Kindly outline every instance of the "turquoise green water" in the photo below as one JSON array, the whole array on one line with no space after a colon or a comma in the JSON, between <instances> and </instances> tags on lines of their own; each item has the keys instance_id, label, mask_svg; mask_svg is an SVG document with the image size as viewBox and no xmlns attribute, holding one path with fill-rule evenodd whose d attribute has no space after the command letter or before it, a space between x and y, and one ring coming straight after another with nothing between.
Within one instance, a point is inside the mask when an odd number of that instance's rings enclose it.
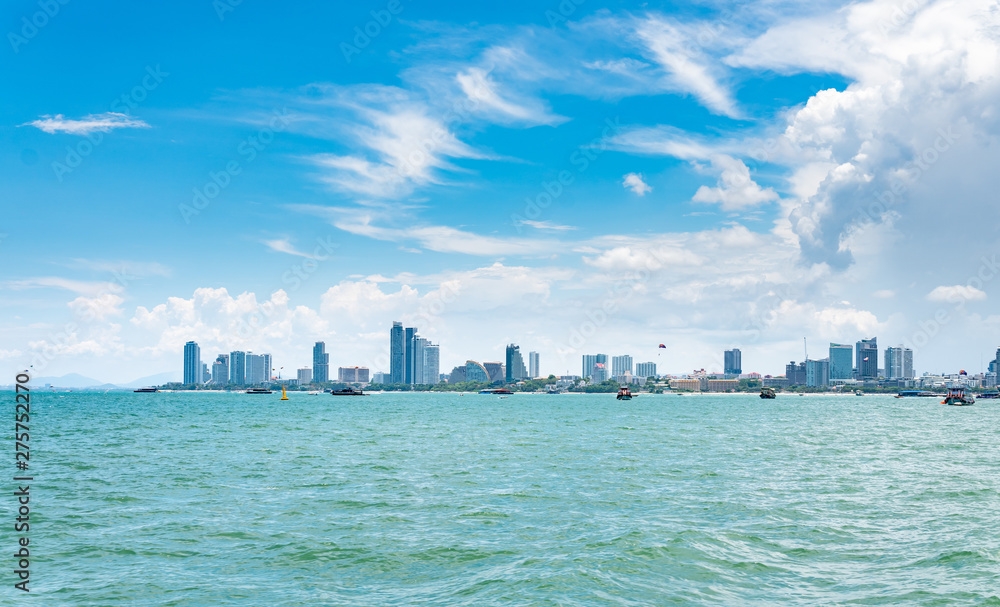
<instances>
[{"instance_id":1,"label":"turquoise green water","mask_svg":"<svg viewBox=\"0 0 1000 607\"><path fill-rule=\"evenodd\" d=\"M12 574L5 573L0 603L28 605L1000 605L1000 402L950 408L930 399L782 396L770 402L750 396L645 396L621 404L611 395L515 395L508 398L449 394L376 395L358 398L293 394L284 404L275 396L184 394L34 394L32 414L32 593L14 592ZM11 492L0 502L0 555L15 551ZM4 443L13 460L12 436L7 429Z\"/></svg>"}]
</instances>

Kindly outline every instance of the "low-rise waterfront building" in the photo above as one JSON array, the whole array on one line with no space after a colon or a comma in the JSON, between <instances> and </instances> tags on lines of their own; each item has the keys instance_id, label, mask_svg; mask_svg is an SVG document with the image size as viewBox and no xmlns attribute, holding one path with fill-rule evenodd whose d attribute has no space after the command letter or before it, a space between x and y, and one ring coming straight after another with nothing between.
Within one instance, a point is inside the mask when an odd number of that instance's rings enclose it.
<instances>
[{"instance_id":1,"label":"low-rise waterfront building","mask_svg":"<svg viewBox=\"0 0 1000 607\"><path fill-rule=\"evenodd\" d=\"M699 379L695 378L691 378L687 379L683 378L669 379L669 386L671 390L680 390L701 391L701 383Z\"/></svg>"},{"instance_id":2,"label":"low-rise waterfront building","mask_svg":"<svg viewBox=\"0 0 1000 607\"><path fill-rule=\"evenodd\" d=\"M707 391L712 392L725 392L734 391L739 385L739 379L730 379L710 378L705 381L707 381Z\"/></svg>"}]
</instances>

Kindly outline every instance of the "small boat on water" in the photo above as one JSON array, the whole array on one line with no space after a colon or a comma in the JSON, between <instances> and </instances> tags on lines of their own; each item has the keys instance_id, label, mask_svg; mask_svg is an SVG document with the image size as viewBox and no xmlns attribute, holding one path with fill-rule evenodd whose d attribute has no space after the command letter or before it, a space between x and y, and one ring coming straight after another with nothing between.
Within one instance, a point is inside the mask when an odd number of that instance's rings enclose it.
<instances>
[{"instance_id":1,"label":"small boat on water","mask_svg":"<svg viewBox=\"0 0 1000 607\"><path fill-rule=\"evenodd\" d=\"M632 395L629 388L625 386L621 386L619 390L617 396L617 400L632 400Z\"/></svg>"},{"instance_id":2,"label":"small boat on water","mask_svg":"<svg viewBox=\"0 0 1000 607\"><path fill-rule=\"evenodd\" d=\"M762 399L776 399L776 394L775 390L771 387L762 387L759 397Z\"/></svg>"},{"instance_id":3,"label":"small boat on water","mask_svg":"<svg viewBox=\"0 0 1000 607\"><path fill-rule=\"evenodd\" d=\"M900 391L896 396L896 398L915 397L933 397L938 396L934 393L929 391L924 391L911 390L907 391Z\"/></svg>"},{"instance_id":4,"label":"small boat on water","mask_svg":"<svg viewBox=\"0 0 1000 607\"><path fill-rule=\"evenodd\" d=\"M864 392L860 390L855 390L854 395L857 396L864 396Z\"/></svg>"},{"instance_id":5,"label":"small boat on water","mask_svg":"<svg viewBox=\"0 0 1000 607\"><path fill-rule=\"evenodd\" d=\"M343 389L333 390L329 393L332 395L339 396L362 396L366 395L361 389L357 389L353 387L348 387Z\"/></svg>"},{"instance_id":6,"label":"small boat on water","mask_svg":"<svg viewBox=\"0 0 1000 607\"><path fill-rule=\"evenodd\" d=\"M949 388L945 400L941 401L944 404L958 406L974 405L975 400L971 395L967 395L964 388L957 387L955 388Z\"/></svg>"},{"instance_id":7,"label":"small boat on water","mask_svg":"<svg viewBox=\"0 0 1000 607\"><path fill-rule=\"evenodd\" d=\"M979 395L979 399L1000 399L1000 392L984 392Z\"/></svg>"},{"instance_id":8,"label":"small boat on water","mask_svg":"<svg viewBox=\"0 0 1000 607\"><path fill-rule=\"evenodd\" d=\"M157 393L158 389L154 387L143 387L145 388L141 388L134 390L134 393Z\"/></svg>"},{"instance_id":9,"label":"small boat on water","mask_svg":"<svg viewBox=\"0 0 1000 607\"><path fill-rule=\"evenodd\" d=\"M266 388L250 388L245 391L246 394L272 394L273 392Z\"/></svg>"},{"instance_id":10,"label":"small boat on water","mask_svg":"<svg viewBox=\"0 0 1000 607\"><path fill-rule=\"evenodd\" d=\"M514 393L510 389L499 388L497 389L484 389L479 391L479 394L500 395L510 395Z\"/></svg>"}]
</instances>

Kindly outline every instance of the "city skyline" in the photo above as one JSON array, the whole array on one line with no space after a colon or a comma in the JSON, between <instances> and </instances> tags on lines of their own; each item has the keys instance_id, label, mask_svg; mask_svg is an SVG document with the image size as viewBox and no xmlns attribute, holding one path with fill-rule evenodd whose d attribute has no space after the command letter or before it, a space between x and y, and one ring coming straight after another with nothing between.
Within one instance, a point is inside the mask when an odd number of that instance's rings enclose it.
<instances>
[{"instance_id":1,"label":"city skyline","mask_svg":"<svg viewBox=\"0 0 1000 607\"><path fill-rule=\"evenodd\" d=\"M798 384L814 387L834 385L843 380L863 382L873 380L913 380L916 375L912 350L901 345L887 347L883 355L884 367L879 366L877 337L859 339L853 350L858 366L850 366L851 346L830 342L827 358L808 358L798 363L792 361L785 365L784 374L755 371L743 373L741 350L735 348L723 351L724 369L720 371L695 370L693 374L721 375L725 377L745 377L786 378L792 386ZM389 351L402 357L390 356L390 361L410 367L410 377L402 382L393 381L392 373L357 365L339 367L336 381L328 375L329 354L325 352L325 342L316 342L313 347L313 367L298 368L298 382L308 375L308 381L365 383L379 377L385 382L418 385L436 384L451 374L440 373L438 345L420 337L415 327L403 328L401 321L394 321L389 332ZM237 351L218 355L211 368L201 362L198 342L189 341L184 344L183 366L183 383L255 385L273 379L263 371L271 366L271 355ZM581 378L598 383L609 379L620 381L660 375L691 376L688 372L660 374L654 361L636 363L630 354L609 355L599 353L581 355ZM507 344L505 362L467 360L452 369L464 377L470 372L477 378L483 376L490 382L504 381L508 383L545 376L539 372L539 352L529 352L530 370L526 367L518 344ZM1000 364L1000 347L995 358L987 362L984 372L995 374ZM246 366L250 369L244 376L240 370ZM407 341L400 343L398 338L401 334Z\"/></svg>"},{"instance_id":2,"label":"city skyline","mask_svg":"<svg viewBox=\"0 0 1000 607\"><path fill-rule=\"evenodd\" d=\"M85 11L62 10L31 38L8 46L12 96L3 110L0 186L12 226L0 238L3 325L0 361L11 372L31 366L44 375L79 373L121 382L172 369L192 338L208 353L258 350L281 360L309 360L309 344L324 340L371 369L387 368L384 328L397 319L440 347L440 366L461 365L467 354L499 362L512 342L542 353L547 371L576 370L583 352L625 351L669 369L722 368L725 349L753 352L754 368L778 372L803 338L849 345L870 334L911 349L920 369L981 369L1000 343L1000 319L995 303L1000 257L996 222L972 221L959 247L942 237L943 226L992 215L999 178L991 163L999 130L992 109L1000 90L994 63L1000 44L988 7L972 2L895 3L890 1L782 3L649 4L632 10L583 2L568 15L529 3L485 8L442 3L408 5L366 48L345 56L340 47L371 20L371 7L306 3L311 19L243 2L222 16L205 3L178 3L167 16L151 6L137 7L136 18L174 24L198 44L179 44L170 29L126 31ZM269 32L286 26L298 32L295 43L264 49ZM942 77L940 57L966 57ZM92 32L85 46L67 33ZM127 46L128 60L107 62Z\"/></svg>"}]
</instances>

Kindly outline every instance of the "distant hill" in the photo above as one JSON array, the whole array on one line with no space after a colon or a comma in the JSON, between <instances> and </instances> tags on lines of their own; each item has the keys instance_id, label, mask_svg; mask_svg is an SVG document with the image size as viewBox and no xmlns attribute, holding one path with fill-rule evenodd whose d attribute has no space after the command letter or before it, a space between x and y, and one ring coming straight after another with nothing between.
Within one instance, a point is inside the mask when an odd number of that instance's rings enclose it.
<instances>
[{"instance_id":1,"label":"distant hill","mask_svg":"<svg viewBox=\"0 0 1000 607\"><path fill-rule=\"evenodd\" d=\"M140 378L124 384L119 384L120 387L127 388L137 388L151 386L158 386L170 382L179 382L183 380L182 373L175 371L170 371Z\"/></svg>"},{"instance_id":2,"label":"distant hill","mask_svg":"<svg viewBox=\"0 0 1000 607\"><path fill-rule=\"evenodd\" d=\"M56 387L79 388L96 387L106 383L101 381L75 373L71 373L57 377L33 377L30 383L34 386L42 386L46 384L50 384Z\"/></svg>"}]
</instances>

